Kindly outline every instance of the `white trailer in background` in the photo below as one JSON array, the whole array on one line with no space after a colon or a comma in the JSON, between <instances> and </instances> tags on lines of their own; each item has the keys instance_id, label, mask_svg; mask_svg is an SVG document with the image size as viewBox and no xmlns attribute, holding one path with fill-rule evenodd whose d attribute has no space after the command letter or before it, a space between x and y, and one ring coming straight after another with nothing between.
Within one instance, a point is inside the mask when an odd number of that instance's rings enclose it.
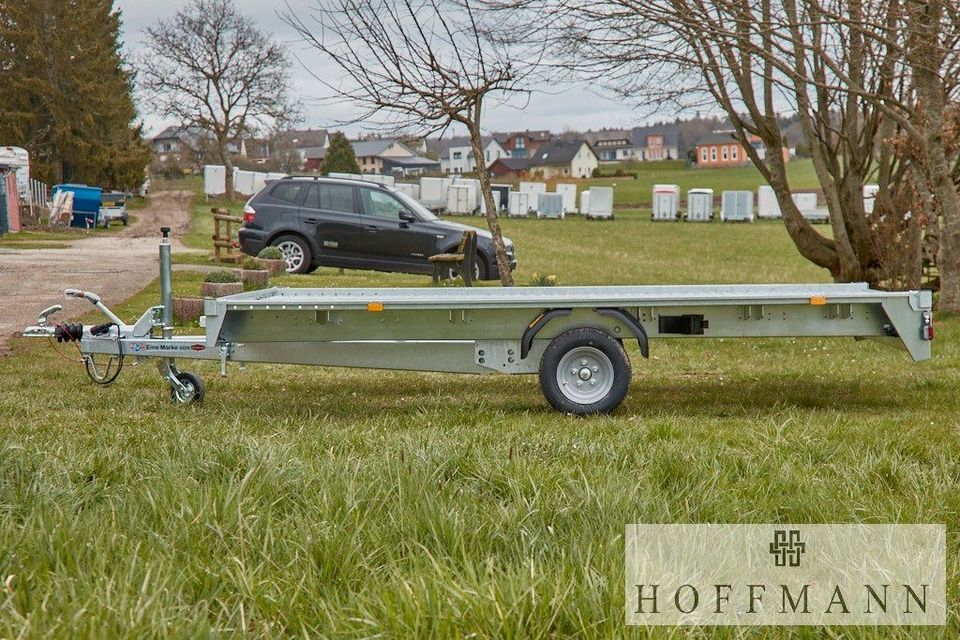
<instances>
[{"instance_id":1,"label":"white trailer in background","mask_svg":"<svg viewBox=\"0 0 960 640\"><path fill-rule=\"evenodd\" d=\"M510 191L508 199L508 217L528 217L533 208L535 195L529 193Z\"/></svg>"},{"instance_id":2,"label":"white trailer in background","mask_svg":"<svg viewBox=\"0 0 960 640\"><path fill-rule=\"evenodd\" d=\"M364 181L387 186L394 186L395 182L395 178L391 175L379 174L374 174L360 174L358 178Z\"/></svg>"},{"instance_id":3,"label":"white trailer in background","mask_svg":"<svg viewBox=\"0 0 960 640\"><path fill-rule=\"evenodd\" d=\"M590 188L589 205L586 214L587 219L613 219L613 187L608 187L594 186Z\"/></svg>"},{"instance_id":4,"label":"white trailer in background","mask_svg":"<svg viewBox=\"0 0 960 640\"><path fill-rule=\"evenodd\" d=\"M422 177L420 180L420 202L427 208L433 211L441 211L446 208L447 200L447 191L449 183L446 179L433 177Z\"/></svg>"},{"instance_id":5,"label":"white trailer in background","mask_svg":"<svg viewBox=\"0 0 960 640\"><path fill-rule=\"evenodd\" d=\"M414 199L420 201L420 188L418 184L396 182L393 187L398 191L405 194Z\"/></svg>"},{"instance_id":6,"label":"white trailer in background","mask_svg":"<svg viewBox=\"0 0 960 640\"><path fill-rule=\"evenodd\" d=\"M357 180L363 180L363 176L360 174L356 174L345 172L328 172L327 177L340 179Z\"/></svg>"},{"instance_id":7,"label":"white trailer in background","mask_svg":"<svg viewBox=\"0 0 960 640\"><path fill-rule=\"evenodd\" d=\"M205 165L203 169L204 191L204 195L214 197L226 194L226 168L221 165Z\"/></svg>"},{"instance_id":8,"label":"white trailer in background","mask_svg":"<svg viewBox=\"0 0 960 640\"><path fill-rule=\"evenodd\" d=\"M507 208L509 199L510 185L502 184L492 184L491 189L494 194L495 200L498 206L498 211L503 211Z\"/></svg>"},{"instance_id":9,"label":"white trailer in background","mask_svg":"<svg viewBox=\"0 0 960 640\"><path fill-rule=\"evenodd\" d=\"M268 174L263 172L253 172L253 194L257 193L266 187L267 180L268 178Z\"/></svg>"},{"instance_id":10,"label":"white trailer in background","mask_svg":"<svg viewBox=\"0 0 960 640\"><path fill-rule=\"evenodd\" d=\"M781 219L782 213L774 189L768 185L762 185L758 187L758 206L757 217L761 219Z\"/></svg>"},{"instance_id":11,"label":"white trailer in background","mask_svg":"<svg viewBox=\"0 0 960 640\"><path fill-rule=\"evenodd\" d=\"M722 191L721 222L735 221L738 222L754 222L753 203L753 191Z\"/></svg>"},{"instance_id":12,"label":"white trailer in background","mask_svg":"<svg viewBox=\"0 0 960 640\"><path fill-rule=\"evenodd\" d=\"M483 204L483 196L480 181L476 179L458 177L454 179L453 185L466 185L472 187L475 199L474 206L474 212L486 210Z\"/></svg>"},{"instance_id":13,"label":"white trailer in background","mask_svg":"<svg viewBox=\"0 0 960 640\"><path fill-rule=\"evenodd\" d=\"M493 199L494 207L494 211L498 212L502 210L500 196L501 198L501 192L497 190L492 190L491 194ZM479 211L480 215L486 215L487 212L486 207L486 201L481 192L478 198L479 200Z\"/></svg>"},{"instance_id":14,"label":"white trailer in background","mask_svg":"<svg viewBox=\"0 0 960 640\"><path fill-rule=\"evenodd\" d=\"M537 200L536 203L537 218L564 219L563 202L563 198L562 194L554 193L540 193L536 195Z\"/></svg>"},{"instance_id":15,"label":"white trailer in background","mask_svg":"<svg viewBox=\"0 0 960 640\"><path fill-rule=\"evenodd\" d=\"M863 186L862 192L863 196L865 214L870 215L874 212L876 197L879 192L880 188L878 184L868 184Z\"/></svg>"},{"instance_id":16,"label":"white trailer in background","mask_svg":"<svg viewBox=\"0 0 960 640\"><path fill-rule=\"evenodd\" d=\"M562 196L563 210L564 213L578 213L577 202L577 186L574 184L558 184L555 187L555 192Z\"/></svg>"},{"instance_id":17,"label":"white trailer in background","mask_svg":"<svg viewBox=\"0 0 960 640\"><path fill-rule=\"evenodd\" d=\"M585 216L589 211L590 194L590 190L588 189L580 192L580 203L579 212Z\"/></svg>"},{"instance_id":18,"label":"white trailer in background","mask_svg":"<svg viewBox=\"0 0 960 640\"><path fill-rule=\"evenodd\" d=\"M693 222L708 222L712 221L714 216L713 207L714 192L712 189L700 188L689 189L687 196L687 207L686 220Z\"/></svg>"},{"instance_id":19,"label":"white trailer in background","mask_svg":"<svg viewBox=\"0 0 960 640\"><path fill-rule=\"evenodd\" d=\"M818 198L816 193L792 193L791 196L795 204L804 218L813 223L826 223L829 219L829 214L826 208L818 208L817 204Z\"/></svg>"},{"instance_id":20,"label":"white trailer in background","mask_svg":"<svg viewBox=\"0 0 960 640\"><path fill-rule=\"evenodd\" d=\"M234 187L236 192L243 195L249 196L253 195L257 192L255 180L255 172L240 170L235 173L235 182Z\"/></svg>"},{"instance_id":21,"label":"white trailer in background","mask_svg":"<svg viewBox=\"0 0 960 640\"><path fill-rule=\"evenodd\" d=\"M457 215L473 215L477 209L476 205L477 197L475 187L471 184L460 184L456 183L449 186L447 193L447 198L446 209L448 214Z\"/></svg>"},{"instance_id":22,"label":"white trailer in background","mask_svg":"<svg viewBox=\"0 0 960 640\"><path fill-rule=\"evenodd\" d=\"M30 167L29 152L20 147L10 146L0 147L0 158L2 158L2 162L13 170L15 174L17 194L20 198L32 203L30 184Z\"/></svg>"},{"instance_id":23,"label":"white trailer in background","mask_svg":"<svg viewBox=\"0 0 960 640\"><path fill-rule=\"evenodd\" d=\"M656 184L653 186L652 199L652 207L651 220L656 221L677 221L679 218L680 194L681 193L679 185L671 184Z\"/></svg>"},{"instance_id":24,"label":"white trailer in background","mask_svg":"<svg viewBox=\"0 0 960 640\"><path fill-rule=\"evenodd\" d=\"M287 174L280 172L269 172L265 175L267 175L267 182L279 180L285 177Z\"/></svg>"},{"instance_id":25,"label":"white trailer in background","mask_svg":"<svg viewBox=\"0 0 960 640\"><path fill-rule=\"evenodd\" d=\"M527 193L532 194L534 199L538 193L544 193L547 191L546 184L541 182L520 182L517 190L521 193Z\"/></svg>"}]
</instances>

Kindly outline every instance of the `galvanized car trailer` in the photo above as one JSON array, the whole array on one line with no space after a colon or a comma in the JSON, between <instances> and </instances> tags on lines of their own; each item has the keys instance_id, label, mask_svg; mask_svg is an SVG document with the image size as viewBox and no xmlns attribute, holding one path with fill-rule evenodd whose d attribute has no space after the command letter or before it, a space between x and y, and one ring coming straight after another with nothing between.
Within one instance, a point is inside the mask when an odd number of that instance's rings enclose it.
<instances>
[{"instance_id":1,"label":"galvanized car trailer","mask_svg":"<svg viewBox=\"0 0 960 640\"><path fill-rule=\"evenodd\" d=\"M575 414L610 412L621 403L630 385L630 361L623 347L624 340L637 340L642 357L649 357L650 342L660 338L835 337L873 338L905 348L917 362L931 358L932 298L930 291L890 292L872 290L865 284L544 287L491 288L396 288L338 289L275 288L204 300L203 335L174 336L169 231L164 228L160 251L162 300L132 325L125 324L92 293L67 289L66 296L87 299L109 319L102 325L49 324L48 318L62 307L48 307L24 334L79 342L90 379L102 384L114 381L126 358L155 359L175 401L185 404L203 399L204 385L197 375L179 370L178 360L216 360L225 376L227 363L278 363L464 373L538 374L545 397L556 409Z\"/></svg>"}]
</instances>

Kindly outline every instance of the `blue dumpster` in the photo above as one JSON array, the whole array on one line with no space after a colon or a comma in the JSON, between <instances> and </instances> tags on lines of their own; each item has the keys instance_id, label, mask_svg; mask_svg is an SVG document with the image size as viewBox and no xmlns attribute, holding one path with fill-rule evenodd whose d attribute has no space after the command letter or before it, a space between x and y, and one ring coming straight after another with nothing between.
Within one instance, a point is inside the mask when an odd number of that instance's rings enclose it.
<instances>
[{"instance_id":1,"label":"blue dumpster","mask_svg":"<svg viewBox=\"0 0 960 640\"><path fill-rule=\"evenodd\" d=\"M73 192L73 213L70 227L92 228L98 225L102 198L102 188L84 185L70 184L54 185L53 192L54 196L61 191Z\"/></svg>"}]
</instances>

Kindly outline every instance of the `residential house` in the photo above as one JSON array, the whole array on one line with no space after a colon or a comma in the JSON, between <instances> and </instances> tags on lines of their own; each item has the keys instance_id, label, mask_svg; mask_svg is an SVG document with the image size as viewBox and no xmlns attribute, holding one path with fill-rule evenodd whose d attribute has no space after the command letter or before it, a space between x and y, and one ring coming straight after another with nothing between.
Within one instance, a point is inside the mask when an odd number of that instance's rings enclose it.
<instances>
[{"instance_id":1,"label":"residential house","mask_svg":"<svg viewBox=\"0 0 960 640\"><path fill-rule=\"evenodd\" d=\"M534 155L527 158L504 157L492 162L488 169L493 176L504 178L539 177L543 179L566 178L589 178L600 163L595 150L584 140L554 140L540 146Z\"/></svg>"},{"instance_id":2,"label":"residential house","mask_svg":"<svg viewBox=\"0 0 960 640\"><path fill-rule=\"evenodd\" d=\"M172 126L164 129L151 140L155 160L163 164L170 163L176 163L182 165L191 165L204 163L204 154L212 151L214 143L211 135L207 130L194 126L183 127L177 126ZM242 139L237 142L229 142L228 151L232 154L243 157L247 157L246 143Z\"/></svg>"},{"instance_id":3,"label":"residential house","mask_svg":"<svg viewBox=\"0 0 960 640\"><path fill-rule=\"evenodd\" d=\"M731 131L717 131L698 140L696 144L696 156L697 166L701 168L713 168L748 165L751 161L743 145L736 139ZM766 149L758 137L750 136L750 144L761 160L765 159ZM784 162L788 162L790 155L789 149L785 147L781 150Z\"/></svg>"},{"instance_id":4,"label":"residential house","mask_svg":"<svg viewBox=\"0 0 960 640\"><path fill-rule=\"evenodd\" d=\"M291 130L281 133L278 140L279 144L293 148L300 157L304 168L309 171L317 171L323 160L330 141L330 137L326 129L308 129L304 130Z\"/></svg>"},{"instance_id":5,"label":"residential house","mask_svg":"<svg viewBox=\"0 0 960 640\"><path fill-rule=\"evenodd\" d=\"M679 151L679 128L674 124L667 125L657 125L633 128L632 133L633 159L639 161L675 160L681 157Z\"/></svg>"},{"instance_id":6,"label":"residential house","mask_svg":"<svg viewBox=\"0 0 960 640\"><path fill-rule=\"evenodd\" d=\"M593 147L601 163L620 162L634 159L634 147L632 131L619 129L603 129L596 131L588 131L583 134L584 139Z\"/></svg>"},{"instance_id":7,"label":"residential house","mask_svg":"<svg viewBox=\"0 0 960 640\"><path fill-rule=\"evenodd\" d=\"M501 133L495 133L494 137L505 151L506 150L512 158L526 158L530 157L544 144L548 142L552 139L552 135L550 131L545 130L533 131L526 130L521 132Z\"/></svg>"},{"instance_id":8,"label":"residential house","mask_svg":"<svg viewBox=\"0 0 960 640\"><path fill-rule=\"evenodd\" d=\"M424 157L401 141L393 139L370 139L351 142L361 173L386 174L397 172L406 175L418 174L427 171L439 170L440 165L439 161Z\"/></svg>"},{"instance_id":9,"label":"residential house","mask_svg":"<svg viewBox=\"0 0 960 640\"><path fill-rule=\"evenodd\" d=\"M433 139L427 141L427 146L430 153L439 159L441 172L449 174L462 174L476 171L477 165L469 138L464 136L461 137ZM484 167L489 166L492 161L509 155L495 138L487 136L482 138L482 143L484 147Z\"/></svg>"}]
</instances>

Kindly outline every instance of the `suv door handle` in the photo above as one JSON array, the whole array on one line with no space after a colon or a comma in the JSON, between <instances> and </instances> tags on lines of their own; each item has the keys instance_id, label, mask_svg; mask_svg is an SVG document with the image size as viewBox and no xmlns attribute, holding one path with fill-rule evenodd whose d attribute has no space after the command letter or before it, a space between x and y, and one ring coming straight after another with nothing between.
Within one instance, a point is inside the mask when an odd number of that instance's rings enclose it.
<instances>
[{"instance_id":1,"label":"suv door handle","mask_svg":"<svg viewBox=\"0 0 960 640\"><path fill-rule=\"evenodd\" d=\"M376 232L378 231L379 227L375 225L366 225L365 228L367 231Z\"/></svg>"},{"instance_id":2,"label":"suv door handle","mask_svg":"<svg viewBox=\"0 0 960 640\"><path fill-rule=\"evenodd\" d=\"M315 223L319 222L319 219L311 217L306 217L308 218L304 218L304 222L309 223Z\"/></svg>"}]
</instances>

